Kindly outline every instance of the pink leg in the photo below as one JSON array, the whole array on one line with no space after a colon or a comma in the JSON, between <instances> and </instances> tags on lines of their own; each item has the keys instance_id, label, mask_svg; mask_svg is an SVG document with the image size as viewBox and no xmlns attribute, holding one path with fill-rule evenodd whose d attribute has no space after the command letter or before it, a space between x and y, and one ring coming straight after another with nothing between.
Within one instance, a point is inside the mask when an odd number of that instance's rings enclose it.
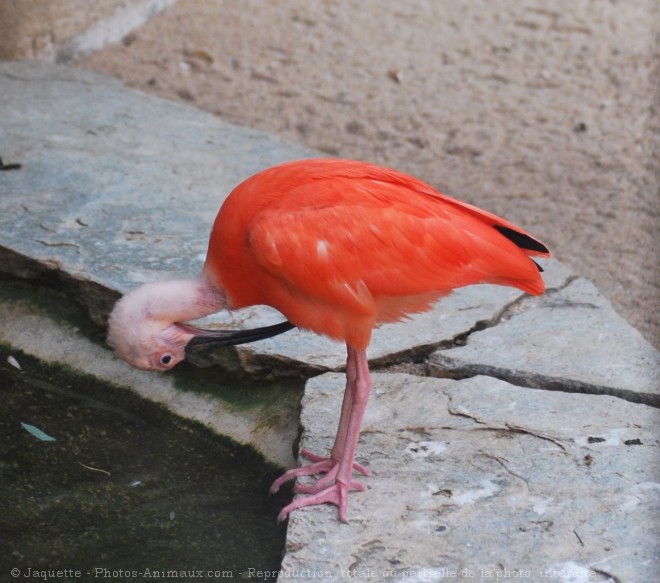
<instances>
[{"instance_id":1,"label":"pink leg","mask_svg":"<svg viewBox=\"0 0 660 583\"><path fill-rule=\"evenodd\" d=\"M339 462L343 451L346 438L353 401L353 392L352 388L356 381L358 372L357 368L357 364L353 349L347 346L346 383L339 424L335 442L332 449L331 457L334 461Z\"/></svg>"},{"instance_id":2,"label":"pink leg","mask_svg":"<svg viewBox=\"0 0 660 583\"><path fill-rule=\"evenodd\" d=\"M347 380L342 405L338 429L333 447L329 458L317 455L304 448L299 452L301 456L313 462L305 466L288 470L273 483L270 489L271 494L277 492L283 483L300 476L326 474L313 485L296 485L295 492L313 493L322 489L334 480L338 469L345 443L352 403L353 393L352 386L355 382L357 371L356 362L351 353L352 349L348 348L348 354L346 368L346 376ZM370 469L354 462L353 469L366 476L371 476ZM364 485L355 482L355 489L364 490Z\"/></svg>"},{"instance_id":3,"label":"pink leg","mask_svg":"<svg viewBox=\"0 0 660 583\"><path fill-rule=\"evenodd\" d=\"M348 347L347 376L347 385L346 392L351 396L345 396L342 408L342 416L331 458L315 462L316 469L326 473L326 476L310 488L299 488L300 491L313 492L309 496L299 497L281 511L277 520L284 520L291 511L306 506L327 503L338 505L340 521L346 522L347 494L351 488L363 490L364 486L352 480L353 469L364 470L361 466L355 468L354 459L362 421L371 388L370 374L365 350L358 350ZM295 475L308 475L316 470L307 471L308 465ZM334 478L334 483L330 483Z\"/></svg>"}]
</instances>

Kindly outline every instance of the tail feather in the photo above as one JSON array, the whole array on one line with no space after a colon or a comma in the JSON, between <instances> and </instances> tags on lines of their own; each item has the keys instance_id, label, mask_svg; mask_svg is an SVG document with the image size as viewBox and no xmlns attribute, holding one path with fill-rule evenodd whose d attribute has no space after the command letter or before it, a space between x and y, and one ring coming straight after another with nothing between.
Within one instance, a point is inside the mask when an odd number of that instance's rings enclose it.
<instances>
[{"instance_id":1,"label":"tail feather","mask_svg":"<svg viewBox=\"0 0 660 583\"><path fill-rule=\"evenodd\" d=\"M515 225L496 215L467 203L458 200L445 195L441 195L444 201L457 207L461 208L474 216L478 217L483 221L489 224L501 234L527 253L528 255L537 256L550 257L551 253L545 245Z\"/></svg>"},{"instance_id":2,"label":"tail feather","mask_svg":"<svg viewBox=\"0 0 660 583\"><path fill-rule=\"evenodd\" d=\"M549 254L549 251L547 247L539 241L533 238L527 234L502 225L493 225L495 229L522 249L535 252L536 253Z\"/></svg>"}]
</instances>

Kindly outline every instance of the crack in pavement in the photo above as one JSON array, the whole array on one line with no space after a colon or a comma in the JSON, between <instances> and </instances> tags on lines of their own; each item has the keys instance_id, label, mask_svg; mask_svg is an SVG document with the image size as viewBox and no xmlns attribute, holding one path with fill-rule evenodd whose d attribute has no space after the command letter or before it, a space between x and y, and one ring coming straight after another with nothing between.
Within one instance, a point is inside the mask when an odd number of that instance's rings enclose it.
<instances>
[{"instance_id":1,"label":"crack in pavement","mask_svg":"<svg viewBox=\"0 0 660 583\"><path fill-rule=\"evenodd\" d=\"M503 368L491 365L473 364L458 365L452 360L441 355L435 355L435 362L429 364L429 376L437 378L448 378L456 380L461 380L478 376L487 376L499 379L514 385L533 390L547 390L563 392L610 396L631 402L660 408L660 395L646 392L636 392L631 390L595 384L572 379L554 377L542 374Z\"/></svg>"},{"instance_id":2,"label":"crack in pavement","mask_svg":"<svg viewBox=\"0 0 660 583\"><path fill-rule=\"evenodd\" d=\"M513 316L524 312L526 304L535 301L535 297L522 295L503 308L489 320L479 321L471 329L456 336L451 343L439 343L436 348L433 362L425 361L426 376L460 380L482 375L498 379L520 387L537 390L549 390L563 392L610 396L631 402L660 408L660 395L648 392L643 392L592 383L569 378L557 377L528 371L477 363L458 363L451 358L438 353L443 350L466 345L472 334L494 327ZM562 284L546 290L545 296L554 296L582 277L570 274ZM584 307L584 305L576 303L570 305ZM590 304L588 307L597 307Z\"/></svg>"}]
</instances>

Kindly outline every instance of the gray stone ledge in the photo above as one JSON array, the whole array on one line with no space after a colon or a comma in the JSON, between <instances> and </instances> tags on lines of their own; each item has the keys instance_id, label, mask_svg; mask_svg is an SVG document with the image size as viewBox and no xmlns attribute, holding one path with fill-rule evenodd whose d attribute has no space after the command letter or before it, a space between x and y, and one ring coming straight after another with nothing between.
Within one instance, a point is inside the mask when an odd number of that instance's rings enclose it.
<instances>
[{"instance_id":1,"label":"gray stone ledge","mask_svg":"<svg viewBox=\"0 0 660 583\"><path fill-rule=\"evenodd\" d=\"M485 376L463 380L433 379L397 374L377 374L358 449L358 461L369 464L374 476L362 479L369 491L350 493L347 525L337 521L336 507L311 507L296 511L290 516L283 570L307 569L324 574L323 581L349 580L348 571L363 573L351 580L393 581L490 580L482 573L522 570L525 581L652 581L657 573L657 539L660 520L660 490L657 428L660 418L659 410L608 396L581 395L540 390L528 391ZM326 374L309 381L303 402L301 446L323 454L332 444L345 381L341 374ZM573 579L543 576L564 569L575 573ZM460 576L464 569L475 572L472 577Z\"/></svg>"}]
</instances>

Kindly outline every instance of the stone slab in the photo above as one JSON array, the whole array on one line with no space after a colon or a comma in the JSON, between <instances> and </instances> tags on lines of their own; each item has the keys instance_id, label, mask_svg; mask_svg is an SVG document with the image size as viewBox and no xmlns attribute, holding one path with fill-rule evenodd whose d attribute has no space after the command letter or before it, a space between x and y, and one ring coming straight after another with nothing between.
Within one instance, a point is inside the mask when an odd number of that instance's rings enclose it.
<instances>
[{"instance_id":1,"label":"stone slab","mask_svg":"<svg viewBox=\"0 0 660 583\"><path fill-rule=\"evenodd\" d=\"M508 306L523 295L518 290L490 285L480 285L459 290L438 302L431 311L413 316L404 322L383 325L374 331L369 349L369 358L372 363L389 364L410 356L410 353L429 352L436 346L444 342L451 342L456 337L469 330L479 322L489 322ZM251 373L259 373L263 368L272 366L269 358L293 362L300 361L315 371L337 370L345 366L346 350L342 344L306 331L296 329L281 336L241 348L239 352L243 368ZM273 310L249 309L236 313L225 313L209 319L213 326L240 328L273 323L281 320L282 316ZM225 353L219 352L216 359L209 360L221 363Z\"/></svg>"},{"instance_id":2,"label":"stone slab","mask_svg":"<svg viewBox=\"0 0 660 583\"><path fill-rule=\"evenodd\" d=\"M304 508L291 514L280 582L302 568L325 581L485 581L506 580L579 582L652 581L660 568L657 547L660 519L660 461L657 455L659 410L609 396L576 394L520 388L490 377L456 380L423 378L399 374L375 374L373 392L366 414L358 450L358 461L369 464L374 476L362 479L368 486L368 492L350 494L347 524L338 523L336 508L329 506ZM301 445L321 454L332 445L345 381L341 374L326 374L309 381L303 402Z\"/></svg>"},{"instance_id":3,"label":"stone slab","mask_svg":"<svg viewBox=\"0 0 660 583\"><path fill-rule=\"evenodd\" d=\"M528 298L519 310L496 326L471 334L465 345L435 352L430 358L432 374L466 376L485 374L506 379L517 384L592 393L613 394L629 400L660 406L660 353L614 311L609 301L601 295L592 283L582 278L575 278L563 287L538 298Z\"/></svg>"}]
</instances>

